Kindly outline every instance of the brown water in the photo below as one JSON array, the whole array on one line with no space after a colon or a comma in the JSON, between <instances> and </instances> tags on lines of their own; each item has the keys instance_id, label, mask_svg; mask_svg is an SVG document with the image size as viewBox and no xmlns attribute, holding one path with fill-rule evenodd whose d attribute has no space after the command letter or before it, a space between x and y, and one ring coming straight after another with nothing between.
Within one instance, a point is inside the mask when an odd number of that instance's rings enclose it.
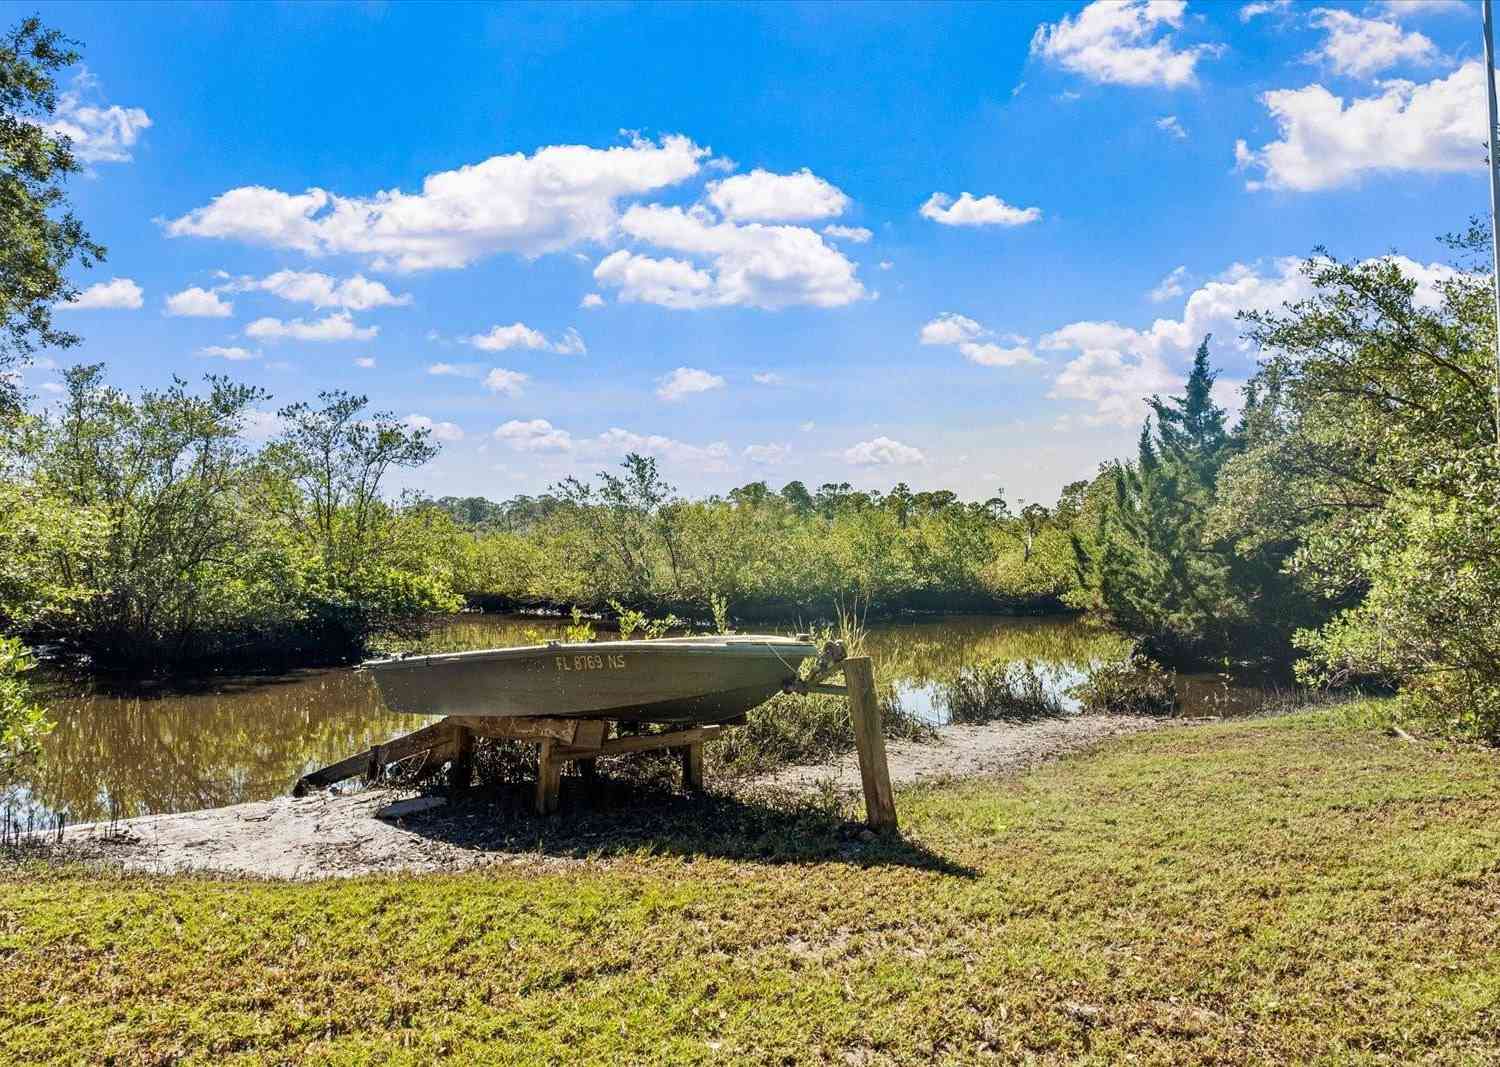
<instances>
[{"instance_id":1,"label":"brown water","mask_svg":"<svg viewBox=\"0 0 1500 1067\"><path fill-rule=\"evenodd\" d=\"M65 813L70 822L199 809L283 795L300 775L413 729L424 720L385 712L368 678L349 669L328 669L252 678L222 679L196 690L125 696L60 680L43 687L41 695L56 723L35 771L0 802L22 821ZM934 721L941 721L941 689L964 665L1029 662L1064 706L1073 706L1065 692L1095 664L1121 656L1128 646L1121 636L1079 620L1050 618L943 617L872 626L867 645L883 678L894 678L904 705ZM561 621L468 614L440 624L420 646L429 651L452 651L522 644L562 636ZM1258 702L1260 691L1226 686L1215 678L1185 678L1184 714L1223 714Z\"/></svg>"}]
</instances>

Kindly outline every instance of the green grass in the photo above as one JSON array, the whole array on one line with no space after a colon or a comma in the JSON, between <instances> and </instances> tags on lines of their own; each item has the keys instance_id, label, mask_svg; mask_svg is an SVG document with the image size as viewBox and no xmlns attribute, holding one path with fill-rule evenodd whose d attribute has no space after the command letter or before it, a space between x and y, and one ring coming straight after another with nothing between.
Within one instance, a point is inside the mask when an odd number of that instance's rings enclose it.
<instances>
[{"instance_id":1,"label":"green grass","mask_svg":"<svg viewBox=\"0 0 1500 1067\"><path fill-rule=\"evenodd\" d=\"M12 867L0 875L0 1062L512 1063L785 1062L1144 1062L1496 1062L1500 1055L1500 760L1493 751L1413 744L1358 725L1379 714L1348 709L1144 734L1014 779L906 790L898 796L908 842L866 841L827 815L754 809L761 839L747 843L745 819L706 818L687 801L646 816L639 832L583 848L570 839L591 815L538 829L534 854L483 873L300 884L90 874L78 868Z\"/></svg>"}]
</instances>

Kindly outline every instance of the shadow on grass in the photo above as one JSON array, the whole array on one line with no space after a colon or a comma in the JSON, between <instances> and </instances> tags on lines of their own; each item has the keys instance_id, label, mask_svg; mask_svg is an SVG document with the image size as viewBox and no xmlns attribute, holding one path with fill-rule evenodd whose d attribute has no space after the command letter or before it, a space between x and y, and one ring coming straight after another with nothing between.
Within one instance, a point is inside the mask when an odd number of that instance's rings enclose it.
<instances>
[{"instance_id":1,"label":"shadow on grass","mask_svg":"<svg viewBox=\"0 0 1500 1067\"><path fill-rule=\"evenodd\" d=\"M859 867L902 866L970 878L978 874L896 834L873 834L844 815L838 805L778 794L735 794L720 792L686 795L655 785L602 778L592 784L572 775L563 777L560 812L544 819L532 811L533 786L523 782L484 786L457 795L447 806L405 818L402 826L419 836L484 853L528 853L570 858L593 858L645 854L771 863L841 863Z\"/></svg>"}]
</instances>

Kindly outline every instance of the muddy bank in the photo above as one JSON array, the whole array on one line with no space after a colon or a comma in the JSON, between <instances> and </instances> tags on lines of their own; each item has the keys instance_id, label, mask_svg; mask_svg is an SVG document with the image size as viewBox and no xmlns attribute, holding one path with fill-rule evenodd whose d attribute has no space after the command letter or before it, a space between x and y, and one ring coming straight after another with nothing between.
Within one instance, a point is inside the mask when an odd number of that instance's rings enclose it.
<instances>
[{"instance_id":1,"label":"muddy bank","mask_svg":"<svg viewBox=\"0 0 1500 1067\"><path fill-rule=\"evenodd\" d=\"M452 803L414 798L411 792L382 788L344 795L325 793L299 799L289 797L185 813L74 827L65 839L81 856L137 870L165 873L194 870L290 879L345 877L381 872L455 871L494 864L524 864L531 868L579 863L619 845L622 830L639 847L657 847L656 836L682 835L669 821L694 819L693 804L712 804L777 817L764 798L819 794L829 782L847 793L859 790L858 764L853 754L829 764L788 768L746 783L708 783L714 798L649 797L656 810L632 809L611 826L608 818L583 820L563 846L540 842L537 822L520 813L525 791L497 800L491 791L477 790ZM1085 750L1110 739L1158 726L1153 720L1130 717L1090 716L1029 722L945 727L933 743L889 742L887 751L893 781L898 785L920 781L1016 773L1052 758ZM564 793L564 820L587 805L590 798Z\"/></svg>"}]
</instances>

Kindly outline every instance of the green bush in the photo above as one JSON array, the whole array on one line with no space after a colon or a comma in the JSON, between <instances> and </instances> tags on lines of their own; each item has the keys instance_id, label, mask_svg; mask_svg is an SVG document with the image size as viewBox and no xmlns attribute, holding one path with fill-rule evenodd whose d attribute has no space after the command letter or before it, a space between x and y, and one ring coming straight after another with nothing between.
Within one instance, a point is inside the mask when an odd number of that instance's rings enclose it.
<instances>
[{"instance_id":1,"label":"green bush","mask_svg":"<svg viewBox=\"0 0 1500 1067\"><path fill-rule=\"evenodd\" d=\"M1050 690L1035 663L1029 660L1016 663L982 664L963 668L955 679L940 690L938 701L949 722L975 724L998 721L1035 719L1061 714L1064 709L1056 694Z\"/></svg>"},{"instance_id":2,"label":"green bush","mask_svg":"<svg viewBox=\"0 0 1500 1067\"><path fill-rule=\"evenodd\" d=\"M1135 654L1122 662L1106 664L1095 668L1084 681L1070 690L1070 694L1079 700L1084 712L1116 714L1172 715L1178 708L1175 674L1143 655Z\"/></svg>"},{"instance_id":3,"label":"green bush","mask_svg":"<svg viewBox=\"0 0 1500 1067\"><path fill-rule=\"evenodd\" d=\"M0 637L0 784L6 779L16 766L33 755L40 739L51 727L41 707L31 702L24 674L34 668L34 659L20 641L13 638Z\"/></svg>"}]
</instances>

